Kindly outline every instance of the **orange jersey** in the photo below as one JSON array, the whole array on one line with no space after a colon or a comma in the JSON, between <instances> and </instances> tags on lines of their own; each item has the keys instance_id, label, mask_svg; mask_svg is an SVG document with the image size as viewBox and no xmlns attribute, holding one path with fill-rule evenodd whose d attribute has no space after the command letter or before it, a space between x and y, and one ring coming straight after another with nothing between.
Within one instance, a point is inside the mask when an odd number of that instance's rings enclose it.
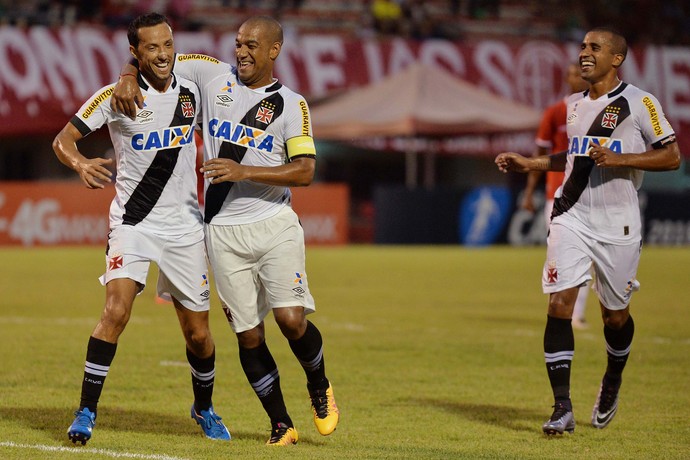
<instances>
[{"instance_id":1,"label":"orange jersey","mask_svg":"<svg viewBox=\"0 0 690 460\"><path fill-rule=\"evenodd\" d=\"M536 144L540 147L546 148L552 153L564 151L568 149L568 139L566 131L566 125L567 109L564 98L545 109L536 137ZM554 194L563 181L564 177L564 172L547 171L546 176L546 198L550 200L554 198Z\"/></svg>"}]
</instances>

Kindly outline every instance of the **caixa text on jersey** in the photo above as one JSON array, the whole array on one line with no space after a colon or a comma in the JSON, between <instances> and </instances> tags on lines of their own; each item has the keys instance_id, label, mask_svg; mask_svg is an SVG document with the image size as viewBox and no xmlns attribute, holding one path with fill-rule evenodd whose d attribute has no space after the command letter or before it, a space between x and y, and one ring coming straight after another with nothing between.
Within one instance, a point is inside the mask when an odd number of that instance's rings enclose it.
<instances>
[{"instance_id":1,"label":"caixa text on jersey","mask_svg":"<svg viewBox=\"0 0 690 460\"><path fill-rule=\"evenodd\" d=\"M188 125L182 125L149 132L135 134L131 139L131 145L134 150L139 151L179 147L193 142L194 138L194 130L192 126Z\"/></svg>"},{"instance_id":2,"label":"caixa text on jersey","mask_svg":"<svg viewBox=\"0 0 690 460\"><path fill-rule=\"evenodd\" d=\"M250 127L238 122L234 123L228 120L219 120L215 118L208 121L208 132L212 137L220 139L225 142L229 142L237 145L264 151L269 153L273 151L273 146L274 136L266 133L266 131L255 127Z\"/></svg>"}]
</instances>

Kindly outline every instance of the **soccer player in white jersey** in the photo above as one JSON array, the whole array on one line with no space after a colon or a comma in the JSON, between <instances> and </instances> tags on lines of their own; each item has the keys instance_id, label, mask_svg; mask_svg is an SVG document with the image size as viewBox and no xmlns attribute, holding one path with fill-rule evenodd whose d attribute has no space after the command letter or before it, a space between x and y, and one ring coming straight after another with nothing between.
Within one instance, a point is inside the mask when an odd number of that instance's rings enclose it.
<instances>
[{"instance_id":1,"label":"soccer player in white jersey","mask_svg":"<svg viewBox=\"0 0 690 460\"><path fill-rule=\"evenodd\" d=\"M240 26L236 40L237 67L203 55L180 55L176 57L175 72L198 83L203 97L203 135L206 160L202 169L206 178L205 213L206 242L219 296L228 320L238 339L240 361L247 378L271 420L272 432L267 444L280 446L297 443L298 434L284 404L277 366L265 342L264 318L271 312L306 374L315 425L320 434L328 435L335 430L339 416L331 385L325 374L323 343L319 330L305 316L315 310L305 270L304 233L291 206L290 187L310 185L315 169L315 152L308 106L304 98L284 86L273 77L273 66L282 48L283 36L281 25L271 17L252 17ZM117 88L112 104L124 113L131 113L135 99L141 100L133 83L134 78L126 77Z\"/></svg>"},{"instance_id":2,"label":"soccer player in white jersey","mask_svg":"<svg viewBox=\"0 0 690 460\"><path fill-rule=\"evenodd\" d=\"M542 283L544 292L550 295L544 339L545 362L555 401L553 414L541 428L548 435L574 431L575 423L570 395L570 375L574 346L571 318L579 287L591 280L590 267L595 271L595 287L601 307L608 362L592 414L591 423L598 428L605 428L616 414L623 370L631 349L635 323L628 309L632 293L640 287L636 277L641 248L641 219L637 193L645 171L661 171L677 169L680 165L680 153L673 130L656 98L649 93L619 80L617 70L626 57L627 45L623 36L611 28L595 28L587 33L581 45L579 60L582 78L589 83L588 91L570 96L567 101L568 150L543 157L526 158L512 152L501 153L494 160L501 171L565 170L565 181L556 196L547 246L547 259L544 265Z\"/></svg>"},{"instance_id":3,"label":"soccer player in white jersey","mask_svg":"<svg viewBox=\"0 0 690 460\"><path fill-rule=\"evenodd\" d=\"M116 155L115 197L110 208L110 229L106 254L106 273L99 279L106 288L105 309L89 340L79 408L75 413L76 418L68 430L69 439L84 445L91 437L96 418L98 401L121 335L130 317L135 296L143 290L151 260L160 268L157 290L158 295L172 299L186 343L186 355L190 365L194 399L190 414L210 439L230 440L230 433L212 408L212 399L215 371L215 348L208 322L209 302L208 276L202 219L197 200L195 167L196 149L193 135L200 105L199 90L195 84L172 74L174 51L172 31L165 17L152 12L137 18L129 25L128 36L131 52L138 60L141 70L137 83L145 95L145 107L138 112L134 120L112 111L108 103L114 85L101 88L82 107L56 137L53 146L60 161L77 172L88 189L104 188L103 182L111 182L111 174L107 167L112 164L112 159L86 158L77 149L76 142L107 123Z\"/></svg>"}]
</instances>

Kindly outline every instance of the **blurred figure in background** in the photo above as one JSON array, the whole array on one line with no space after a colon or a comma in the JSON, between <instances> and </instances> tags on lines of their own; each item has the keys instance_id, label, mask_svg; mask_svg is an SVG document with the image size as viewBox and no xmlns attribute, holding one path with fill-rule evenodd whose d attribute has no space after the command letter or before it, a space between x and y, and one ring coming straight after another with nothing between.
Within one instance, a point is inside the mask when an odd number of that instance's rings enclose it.
<instances>
[{"instance_id":1,"label":"blurred figure in background","mask_svg":"<svg viewBox=\"0 0 690 460\"><path fill-rule=\"evenodd\" d=\"M585 91L588 87L588 83L581 78L579 65L575 63L568 66L565 80L569 90L568 95L545 109L536 137L537 149L534 156L542 156L567 150L568 146L568 138L566 130L566 101L568 96L573 93ZM546 178L544 214L545 223L548 230L554 201L554 197L564 178L564 171L546 171ZM532 171L528 173L527 182L523 195L521 207L531 212L535 212L534 195L535 190L543 174L543 171ZM587 327L585 312L588 294L588 286L583 286L579 291L573 314L572 324L574 328L583 329Z\"/></svg>"}]
</instances>

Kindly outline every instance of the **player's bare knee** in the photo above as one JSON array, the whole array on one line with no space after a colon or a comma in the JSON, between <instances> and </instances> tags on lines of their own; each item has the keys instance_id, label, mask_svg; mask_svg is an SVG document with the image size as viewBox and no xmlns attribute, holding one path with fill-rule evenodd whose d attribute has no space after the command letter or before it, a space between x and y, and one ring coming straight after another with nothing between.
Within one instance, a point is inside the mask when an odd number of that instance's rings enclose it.
<instances>
[{"instance_id":1,"label":"player's bare knee","mask_svg":"<svg viewBox=\"0 0 690 460\"><path fill-rule=\"evenodd\" d=\"M304 333L306 329L307 323L303 310L291 309L282 309L281 313L275 316L276 321L281 331L285 337L291 340L295 340L301 337Z\"/></svg>"},{"instance_id":2,"label":"player's bare knee","mask_svg":"<svg viewBox=\"0 0 690 460\"><path fill-rule=\"evenodd\" d=\"M603 310L602 314L602 318L605 325L611 329L616 330L620 330L624 326L628 319L629 313L627 309L625 310L619 310L615 311L611 310Z\"/></svg>"},{"instance_id":3,"label":"player's bare knee","mask_svg":"<svg viewBox=\"0 0 690 460\"><path fill-rule=\"evenodd\" d=\"M262 342L263 344L264 338L263 328L256 327L247 331L244 331L236 334L239 346L243 348L250 349L260 346Z\"/></svg>"}]
</instances>

